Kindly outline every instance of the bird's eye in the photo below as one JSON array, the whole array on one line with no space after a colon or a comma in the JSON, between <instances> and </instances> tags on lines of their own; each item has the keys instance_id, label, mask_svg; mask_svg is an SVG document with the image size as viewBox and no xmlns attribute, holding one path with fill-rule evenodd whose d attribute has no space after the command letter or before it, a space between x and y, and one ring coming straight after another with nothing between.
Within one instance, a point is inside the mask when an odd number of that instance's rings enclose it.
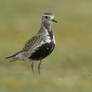
<instances>
[{"instance_id":1,"label":"bird's eye","mask_svg":"<svg viewBox=\"0 0 92 92\"><path fill-rule=\"evenodd\" d=\"M46 19L48 19L48 16L45 16Z\"/></svg>"}]
</instances>

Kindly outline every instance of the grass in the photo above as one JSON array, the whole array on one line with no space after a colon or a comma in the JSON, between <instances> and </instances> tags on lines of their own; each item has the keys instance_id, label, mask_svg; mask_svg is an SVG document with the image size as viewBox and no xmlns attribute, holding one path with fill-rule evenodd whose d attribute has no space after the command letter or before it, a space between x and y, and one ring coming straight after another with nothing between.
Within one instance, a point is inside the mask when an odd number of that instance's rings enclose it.
<instances>
[{"instance_id":1,"label":"grass","mask_svg":"<svg viewBox=\"0 0 92 92\"><path fill-rule=\"evenodd\" d=\"M92 11L92 1L90 0L55 0L43 0L36 1L30 0L1 0L0 3L0 92L31 92L29 91L36 92L67 92L92 92L92 86L91 88L92 82L92 26L91 28L92 22L92 17L91 19L92 14L91 9ZM25 62L19 61L12 63L10 63L4 58L16 52L22 48L25 43L30 37L36 33L40 26L40 22L41 14L45 12L53 12L55 15L55 19L57 19L59 23L57 24L53 24L53 29L55 34L56 40L56 47L53 53L48 57L44 60L41 66L41 75L39 76L37 72L37 62L35 62L35 64L36 70L34 75L32 74L30 66L31 62Z\"/></svg>"}]
</instances>

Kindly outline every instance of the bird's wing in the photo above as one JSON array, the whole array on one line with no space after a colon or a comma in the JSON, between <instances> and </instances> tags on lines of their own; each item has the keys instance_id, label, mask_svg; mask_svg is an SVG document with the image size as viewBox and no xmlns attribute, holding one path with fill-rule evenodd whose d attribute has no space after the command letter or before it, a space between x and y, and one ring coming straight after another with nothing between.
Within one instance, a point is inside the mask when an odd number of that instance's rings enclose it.
<instances>
[{"instance_id":1,"label":"bird's wing","mask_svg":"<svg viewBox=\"0 0 92 92\"><path fill-rule=\"evenodd\" d=\"M46 36L42 36L38 34L39 35L34 36L30 39L28 40L23 49L24 52L25 50L25 52L30 54L35 51L35 49L45 42L46 38L47 40Z\"/></svg>"}]
</instances>

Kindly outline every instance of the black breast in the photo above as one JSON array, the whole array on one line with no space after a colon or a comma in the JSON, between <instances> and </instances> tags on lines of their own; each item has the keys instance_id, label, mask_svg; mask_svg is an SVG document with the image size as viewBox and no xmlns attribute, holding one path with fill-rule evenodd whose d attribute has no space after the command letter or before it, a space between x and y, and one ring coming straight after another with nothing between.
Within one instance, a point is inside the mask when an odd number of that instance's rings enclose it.
<instances>
[{"instance_id":1,"label":"black breast","mask_svg":"<svg viewBox=\"0 0 92 92\"><path fill-rule=\"evenodd\" d=\"M50 54L53 50L55 46L56 45L52 42L48 43L46 43L39 47L38 48L35 52L33 52L31 56L28 58L34 60L39 60L43 59Z\"/></svg>"}]
</instances>

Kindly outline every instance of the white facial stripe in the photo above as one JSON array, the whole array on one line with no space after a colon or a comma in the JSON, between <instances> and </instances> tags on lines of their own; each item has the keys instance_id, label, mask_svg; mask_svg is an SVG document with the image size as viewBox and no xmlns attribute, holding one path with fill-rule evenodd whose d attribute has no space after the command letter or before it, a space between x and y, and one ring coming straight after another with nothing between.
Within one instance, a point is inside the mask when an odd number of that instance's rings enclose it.
<instances>
[{"instance_id":1,"label":"white facial stripe","mask_svg":"<svg viewBox=\"0 0 92 92\"><path fill-rule=\"evenodd\" d=\"M53 40L52 40L54 43L55 45L55 36L53 34Z\"/></svg>"},{"instance_id":2,"label":"white facial stripe","mask_svg":"<svg viewBox=\"0 0 92 92\"><path fill-rule=\"evenodd\" d=\"M43 27L45 32L45 36L49 35L48 30L44 27Z\"/></svg>"},{"instance_id":3,"label":"white facial stripe","mask_svg":"<svg viewBox=\"0 0 92 92\"><path fill-rule=\"evenodd\" d=\"M52 20L53 18L54 20L54 16L50 16Z\"/></svg>"},{"instance_id":4,"label":"white facial stripe","mask_svg":"<svg viewBox=\"0 0 92 92\"><path fill-rule=\"evenodd\" d=\"M52 20L54 17L54 15L42 15L45 16L49 16Z\"/></svg>"}]
</instances>

